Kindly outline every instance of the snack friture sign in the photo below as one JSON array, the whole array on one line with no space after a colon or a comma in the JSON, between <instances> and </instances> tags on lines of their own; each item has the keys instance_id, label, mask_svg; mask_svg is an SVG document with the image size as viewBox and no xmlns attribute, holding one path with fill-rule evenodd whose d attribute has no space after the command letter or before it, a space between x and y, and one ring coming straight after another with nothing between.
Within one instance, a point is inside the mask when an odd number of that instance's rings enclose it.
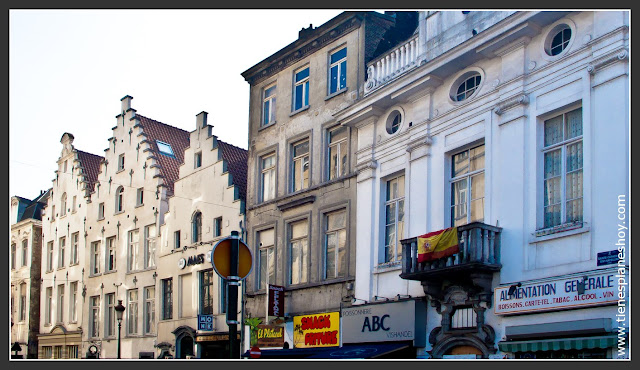
<instances>
[{"instance_id":1,"label":"snack friture sign","mask_svg":"<svg viewBox=\"0 0 640 370\"><path fill-rule=\"evenodd\" d=\"M293 324L294 328L293 333L294 348L330 347L339 346L340 341L339 332L340 322L339 312L331 312L318 314L299 316L294 316Z\"/></svg>"}]
</instances>

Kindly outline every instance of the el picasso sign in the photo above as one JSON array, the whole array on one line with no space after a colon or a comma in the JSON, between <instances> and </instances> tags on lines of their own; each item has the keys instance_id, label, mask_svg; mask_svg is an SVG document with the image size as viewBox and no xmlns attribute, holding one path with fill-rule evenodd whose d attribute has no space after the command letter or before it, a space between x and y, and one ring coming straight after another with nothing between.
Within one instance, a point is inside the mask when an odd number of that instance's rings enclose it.
<instances>
[{"instance_id":1,"label":"el picasso sign","mask_svg":"<svg viewBox=\"0 0 640 370\"><path fill-rule=\"evenodd\" d=\"M379 342L412 340L416 337L415 326L415 321L416 305L414 301L409 301L368 305L361 305L342 310L342 328L343 332L342 337L343 343Z\"/></svg>"},{"instance_id":2,"label":"el picasso sign","mask_svg":"<svg viewBox=\"0 0 640 370\"><path fill-rule=\"evenodd\" d=\"M501 315L509 314L530 313L577 308L588 306L597 306L618 303L617 271L610 270L605 272L592 272L566 278L557 278L543 282L527 283L515 288L512 295L508 294L510 286L496 287L494 294L494 313ZM584 283L584 293L579 295L579 289Z\"/></svg>"}]
</instances>

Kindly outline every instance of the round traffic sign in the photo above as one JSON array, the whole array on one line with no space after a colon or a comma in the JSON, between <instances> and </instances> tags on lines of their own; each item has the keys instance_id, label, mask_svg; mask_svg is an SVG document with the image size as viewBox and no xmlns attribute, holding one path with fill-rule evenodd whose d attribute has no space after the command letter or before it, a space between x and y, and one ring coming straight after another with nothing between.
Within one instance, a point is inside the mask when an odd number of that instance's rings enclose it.
<instances>
[{"instance_id":1,"label":"round traffic sign","mask_svg":"<svg viewBox=\"0 0 640 370\"><path fill-rule=\"evenodd\" d=\"M253 346L250 350L250 357L253 358L259 358L261 355L261 351L259 347L257 346Z\"/></svg>"},{"instance_id":2,"label":"round traffic sign","mask_svg":"<svg viewBox=\"0 0 640 370\"><path fill-rule=\"evenodd\" d=\"M244 279L250 272L252 268L252 256L251 252L246 244L240 240L232 237L228 237L219 241L213 248L212 257L212 264L218 275L225 279L227 279L231 274L231 267L230 263L231 259L231 243L234 238L238 241L238 272L237 276L241 279Z\"/></svg>"}]
</instances>

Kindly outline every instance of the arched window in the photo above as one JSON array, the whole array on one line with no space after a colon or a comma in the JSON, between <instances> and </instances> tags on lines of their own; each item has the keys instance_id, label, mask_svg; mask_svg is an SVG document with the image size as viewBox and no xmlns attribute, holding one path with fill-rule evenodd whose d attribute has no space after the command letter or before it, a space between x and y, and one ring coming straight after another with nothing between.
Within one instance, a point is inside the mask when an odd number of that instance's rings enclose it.
<instances>
[{"instance_id":1,"label":"arched window","mask_svg":"<svg viewBox=\"0 0 640 370\"><path fill-rule=\"evenodd\" d=\"M197 242L201 241L202 233L202 217L201 212L197 211L194 215L192 221L192 242Z\"/></svg>"},{"instance_id":2,"label":"arched window","mask_svg":"<svg viewBox=\"0 0 640 370\"><path fill-rule=\"evenodd\" d=\"M60 216L64 216L66 215L67 207L67 197L66 193L63 193L61 197L61 207Z\"/></svg>"},{"instance_id":3,"label":"arched window","mask_svg":"<svg viewBox=\"0 0 640 370\"><path fill-rule=\"evenodd\" d=\"M117 188L116 192L115 207L116 213L122 212L124 207L123 202L124 192L124 188L121 186Z\"/></svg>"}]
</instances>

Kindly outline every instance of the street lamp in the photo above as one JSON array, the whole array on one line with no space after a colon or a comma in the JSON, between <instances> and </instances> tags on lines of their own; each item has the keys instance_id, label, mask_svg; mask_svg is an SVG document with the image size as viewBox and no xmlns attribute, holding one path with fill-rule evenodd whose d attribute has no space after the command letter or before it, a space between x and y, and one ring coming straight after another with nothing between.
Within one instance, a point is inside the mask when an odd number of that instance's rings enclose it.
<instances>
[{"instance_id":1,"label":"street lamp","mask_svg":"<svg viewBox=\"0 0 640 370\"><path fill-rule=\"evenodd\" d=\"M121 344L121 323L124 310L125 312L125 308L122 304L122 300L118 300L118 305L115 306L116 316L118 323L118 337L117 354L117 358L120 359L121 357L121 350L120 352Z\"/></svg>"}]
</instances>

